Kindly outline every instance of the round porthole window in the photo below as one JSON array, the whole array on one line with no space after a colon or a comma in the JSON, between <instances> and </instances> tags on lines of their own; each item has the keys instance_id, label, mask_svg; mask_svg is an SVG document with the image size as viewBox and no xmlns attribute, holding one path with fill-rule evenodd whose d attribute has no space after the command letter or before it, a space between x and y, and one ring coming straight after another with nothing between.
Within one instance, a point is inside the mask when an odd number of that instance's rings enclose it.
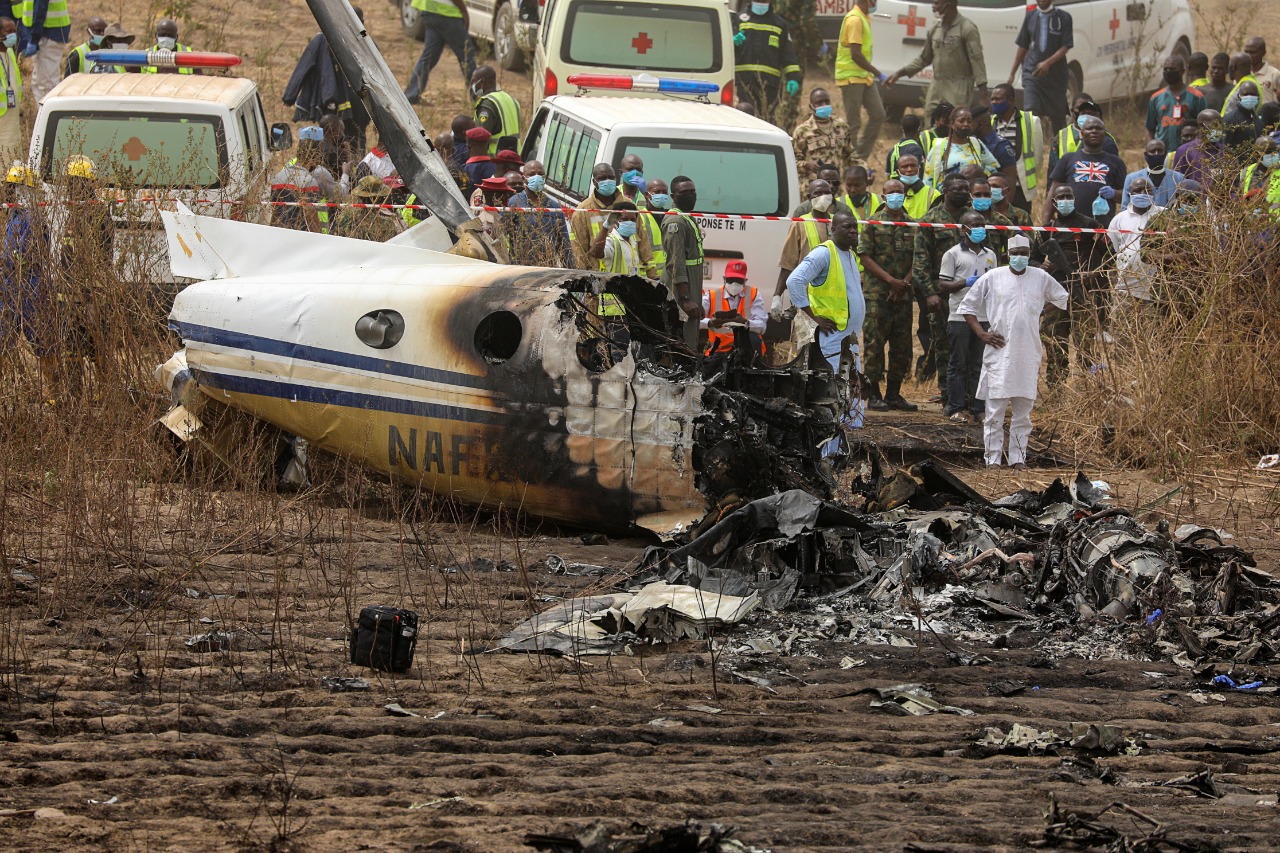
<instances>
[{"instance_id":1,"label":"round porthole window","mask_svg":"<svg viewBox=\"0 0 1280 853\"><path fill-rule=\"evenodd\" d=\"M371 312L359 318L355 325L355 333L361 341L372 348L385 349L395 346L402 339L405 329L405 323L401 314L393 310L384 309Z\"/></svg>"},{"instance_id":2,"label":"round porthole window","mask_svg":"<svg viewBox=\"0 0 1280 853\"><path fill-rule=\"evenodd\" d=\"M474 338L475 349L490 363L499 363L507 361L515 354L522 340L523 330L520 320L514 313L507 311L497 311L485 317L477 327Z\"/></svg>"}]
</instances>

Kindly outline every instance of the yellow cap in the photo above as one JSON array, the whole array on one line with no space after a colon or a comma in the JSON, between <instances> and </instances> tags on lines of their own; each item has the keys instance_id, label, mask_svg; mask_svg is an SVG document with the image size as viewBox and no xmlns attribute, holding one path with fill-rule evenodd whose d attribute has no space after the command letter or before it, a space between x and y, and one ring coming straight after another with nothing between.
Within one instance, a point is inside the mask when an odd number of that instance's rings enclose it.
<instances>
[{"instance_id":1,"label":"yellow cap","mask_svg":"<svg viewBox=\"0 0 1280 853\"><path fill-rule=\"evenodd\" d=\"M93 162L88 158L82 155L74 155L69 157L66 163L66 173L68 177L74 177L95 180L96 176Z\"/></svg>"},{"instance_id":2,"label":"yellow cap","mask_svg":"<svg viewBox=\"0 0 1280 853\"><path fill-rule=\"evenodd\" d=\"M8 171L5 179L7 183L14 184L22 184L33 187L36 182L36 177L34 172L24 164L15 162Z\"/></svg>"}]
</instances>

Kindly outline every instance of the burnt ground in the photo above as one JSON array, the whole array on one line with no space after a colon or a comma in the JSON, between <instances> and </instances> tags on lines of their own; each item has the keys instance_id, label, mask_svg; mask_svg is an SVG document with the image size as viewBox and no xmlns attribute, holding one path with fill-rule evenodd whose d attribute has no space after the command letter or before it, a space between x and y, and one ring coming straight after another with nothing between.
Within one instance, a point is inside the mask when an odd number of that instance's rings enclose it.
<instances>
[{"instance_id":1,"label":"burnt ground","mask_svg":"<svg viewBox=\"0 0 1280 853\"><path fill-rule=\"evenodd\" d=\"M173 525L163 524L133 561L84 549L75 564L55 571L41 562L12 562L19 573L5 627L18 674L0 682L0 846L14 850L250 849L511 851L531 832L563 831L597 820L613 827L678 824L688 819L739 826L738 839L771 850L1017 850L1043 838L1043 812L1055 795L1059 805L1085 811L1121 801L1157 821L1181 843L1260 851L1277 847L1280 717L1275 696L1229 692L1168 661L1054 658L1047 639L1088 639L1089 627L1060 622L1011 633L1007 648L911 631L903 635L915 647L867 646L822 639L797 646L797 654L745 657L712 648L701 640L578 661L508 654L466 654L486 647L551 597L610 587L633 572L646 542L639 539L584 546L576 532L513 526L494 517L405 525L393 503L372 493L355 509L322 491L281 501L253 525L236 492L222 492L209 504L208 524L213 533L200 546L178 545ZM1237 471L1233 490L1183 482L1184 489L1145 516L1220 523L1246 533L1262 567L1275 571L1274 507L1267 473ZM413 670L405 676L382 676L344 662L344 627L351 612L374 602L413 607L427 619ZM1117 725L1140 745L1138 755L1091 755L1063 747L1053 755L991 754L973 745L990 726L1006 731L1015 723L1064 732L1073 722ZM911 681L929 684L938 699L974 715L895 716L871 707L872 695L859 691ZM1046 485L1058 472L1032 469L1021 473L956 470L987 495ZM1120 504L1140 504L1179 485L1107 471ZM206 654L186 647L187 637L213 629L240 631L232 650ZM1211 770L1220 795L1213 799L1162 782ZM758 611L716 648L729 649L779 618ZM358 676L370 680L368 692L329 693L323 676ZM1142 655L1143 629L1133 625L1116 633L1117 646ZM1147 832L1135 817L1109 816L1103 820L1137 839ZM936 440L937 415L896 428ZM555 575L542 561L550 553L587 566ZM823 615L789 616L786 625L816 624ZM955 654L991 659L974 667L955 664ZM392 701L417 716L394 717L383 707ZM1256 670L1273 686L1280 668Z\"/></svg>"}]
</instances>

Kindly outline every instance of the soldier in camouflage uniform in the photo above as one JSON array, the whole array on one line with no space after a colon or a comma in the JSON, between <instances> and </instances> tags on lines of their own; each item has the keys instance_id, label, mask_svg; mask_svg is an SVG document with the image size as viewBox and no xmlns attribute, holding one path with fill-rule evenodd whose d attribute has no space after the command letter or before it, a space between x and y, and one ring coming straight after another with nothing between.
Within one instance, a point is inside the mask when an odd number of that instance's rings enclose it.
<instances>
[{"instance_id":1,"label":"soldier in camouflage uniform","mask_svg":"<svg viewBox=\"0 0 1280 853\"><path fill-rule=\"evenodd\" d=\"M946 302L939 294L937 285L943 254L959 242L964 233L960 230L924 227L918 229L915 238L912 278L913 288L926 299L939 391L938 399L946 406L945 385L949 356L949 345L946 333ZM958 174L952 174L945 179L942 186L943 201L929 210L919 222L959 224L964 213L970 209L969 181Z\"/></svg>"},{"instance_id":2,"label":"soldier in camouflage uniform","mask_svg":"<svg viewBox=\"0 0 1280 853\"><path fill-rule=\"evenodd\" d=\"M865 225L861 231L857 253L866 271L863 281L866 310L864 325L864 373L869 384L868 405L873 410L915 411L918 407L901 396L901 382L911 369L912 311L911 280L914 261L915 229L907 226ZM915 222L903 209L906 187L900 180L890 179L883 184L884 202L876 218L906 223ZM887 344L889 352L887 382L882 398L879 383L884 372L884 351Z\"/></svg>"},{"instance_id":3,"label":"soldier in camouflage uniform","mask_svg":"<svg viewBox=\"0 0 1280 853\"><path fill-rule=\"evenodd\" d=\"M851 165L866 165L857 155L850 137L849 126L845 120L831 115L832 106L828 91L817 87L811 92L809 100L810 115L808 119L797 126L792 135L800 186L818 178L819 164L835 164L841 176Z\"/></svg>"}]
</instances>

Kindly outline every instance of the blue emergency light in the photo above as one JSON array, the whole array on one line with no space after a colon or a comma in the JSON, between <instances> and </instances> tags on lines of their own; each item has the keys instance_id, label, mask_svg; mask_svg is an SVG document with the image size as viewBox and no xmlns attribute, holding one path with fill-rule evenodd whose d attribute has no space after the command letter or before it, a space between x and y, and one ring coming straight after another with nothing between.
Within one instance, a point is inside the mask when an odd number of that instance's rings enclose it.
<instances>
[{"instance_id":1,"label":"blue emergency light","mask_svg":"<svg viewBox=\"0 0 1280 853\"><path fill-rule=\"evenodd\" d=\"M719 85L711 82L671 78L660 78L646 74L632 76L618 75L579 74L567 76L567 82L583 89L610 89L646 92L657 92L666 94L709 95L716 93L720 89Z\"/></svg>"}]
</instances>

